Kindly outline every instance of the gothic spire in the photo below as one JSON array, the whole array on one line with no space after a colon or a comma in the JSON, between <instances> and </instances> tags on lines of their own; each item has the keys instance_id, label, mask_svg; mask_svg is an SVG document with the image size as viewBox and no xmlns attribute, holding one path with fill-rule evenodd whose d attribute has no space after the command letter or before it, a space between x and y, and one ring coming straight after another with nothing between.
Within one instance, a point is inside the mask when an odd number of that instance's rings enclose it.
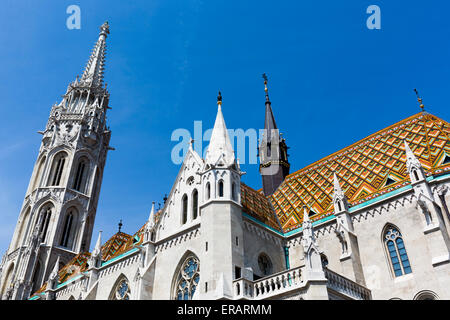
<instances>
[{"instance_id":1,"label":"gothic spire","mask_svg":"<svg viewBox=\"0 0 450 320\"><path fill-rule=\"evenodd\" d=\"M58 274L60 261L60 257L58 254L58 256L53 269L49 277L50 280L57 281L58 279Z\"/></svg>"},{"instance_id":2,"label":"gothic spire","mask_svg":"<svg viewBox=\"0 0 450 320\"><path fill-rule=\"evenodd\" d=\"M151 211L148 220L147 229L153 229L155 225L155 203L153 200Z\"/></svg>"},{"instance_id":3,"label":"gothic spire","mask_svg":"<svg viewBox=\"0 0 450 320\"><path fill-rule=\"evenodd\" d=\"M93 258L94 257L98 257L97 256L101 255L101 237L102 231L99 231L98 239L97 240L96 245L92 253Z\"/></svg>"},{"instance_id":4,"label":"gothic spire","mask_svg":"<svg viewBox=\"0 0 450 320\"><path fill-rule=\"evenodd\" d=\"M409 168L412 166L422 167L421 166L421 165L417 158L416 158L414 154L410 148L405 139L404 141L406 156L407 167Z\"/></svg>"},{"instance_id":5,"label":"gothic spire","mask_svg":"<svg viewBox=\"0 0 450 320\"><path fill-rule=\"evenodd\" d=\"M269 99L268 89L267 84L268 80L267 76L264 72L262 76L263 76L264 81L265 89L265 126L264 128L267 135L267 140L270 141L271 137L272 130L278 129L277 128L276 123L274 117L271 106L271 103Z\"/></svg>"},{"instance_id":6,"label":"gothic spire","mask_svg":"<svg viewBox=\"0 0 450 320\"><path fill-rule=\"evenodd\" d=\"M337 176L335 172L333 172L334 186L334 197L340 197L344 196L344 192L343 192L341 187Z\"/></svg>"},{"instance_id":7,"label":"gothic spire","mask_svg":"<svg viewBox=\"0 0 450 320\"><path fill-rule=\"evenodd\" d=\"M106 39L109 32L109 25L106 21L100 28L99 38L96 43L83 73L82 77L80 81L83 84L95 87L103 85L103 77L105 60L106 46Z\"/></svg>"},{"instance_id":8,"label":"gothic spire","mask_svg":"<svg viewBox=\"0 0 450 320\"><path fill-rule=\"evenodd\" d=\"M221 106L222 104L222 97L220 91L217 99L218 109L216 118L209 145L205 157L206 164L215 165L222 156L224 162L226 166L233 164L235 160L234 152L231 143L222 112Z\"/></svg>"}]
</instances>

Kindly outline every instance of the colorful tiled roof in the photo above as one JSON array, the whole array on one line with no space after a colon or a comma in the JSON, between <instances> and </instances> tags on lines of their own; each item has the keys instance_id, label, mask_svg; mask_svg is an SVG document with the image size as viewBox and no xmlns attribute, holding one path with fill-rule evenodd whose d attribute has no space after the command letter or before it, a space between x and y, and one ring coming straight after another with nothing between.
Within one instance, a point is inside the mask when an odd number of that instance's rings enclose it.
<instances>
[{"instance_id":1,"label":"colorful tiled roof","mask_svg":"<svg viewBox=\"0 0 450 320\"><path fill-rule=\"evenodd\" d=\"M315 214L312 218L313 221L332 215L334 210L332 201L333 191L333 171L337 174L342 188L346 195L351 206L359 204L409 184L409 176L406 169L406 157L403 140L406 140L428 175L438 175L450 171L450 124L426 112L421 112L365 138L344 149L322 159L300 170L289 175L269 199L276 211L284 232L288 232L301 226L303 212L301 207L305 204L310 207Z\"/></svg>"},{"instance_id":2,"label":"colorful tiled roof","mask_svg":"<svg viewBox=\"0 0 450 320\"><path fill-rule=\"evenodd\" d=\"M143 236L146 223L132 236L122 232L119 232L113 235L106 243L102 245L102 263L106 262L128 251L141 244L143 240ZM63 283L88 270L88 261L91 254L87 251L82 253L78 254L58 272L59 278L59 283ZM44 283L43 285L34 295L42 294L46 289L47 283Z\"/></svg>"},{"instance_id":3,"label":"colorful tiled roof","mask_svg":"<svg viewBox=\"0 0 450 320\"><path fill-rule=\"evenodd\" d=\"M251 188L243 183L241 183L241 204L243 207L243 211L245 212L254 218L279 231L282 231L278 222L274 211L268 199L261 193Z\"/></svg>"}]
</instances>

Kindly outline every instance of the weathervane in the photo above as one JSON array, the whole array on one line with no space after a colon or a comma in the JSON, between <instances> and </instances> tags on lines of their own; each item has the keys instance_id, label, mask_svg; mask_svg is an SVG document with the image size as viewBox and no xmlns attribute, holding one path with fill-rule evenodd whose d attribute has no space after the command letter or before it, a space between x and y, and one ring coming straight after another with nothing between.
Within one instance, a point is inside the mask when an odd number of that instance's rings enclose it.
<instances>
[{"instance_id":1,"label":"weathervane","mask_svg":"<svg viewBox=\"0 0 450 320\"><path fill-rule=\"evenodd\" d=\"M420 98L419 94L417 90L418 89L414 89L415 92L418 99L419 104L421 105L419 105L421 108L423 113L425 111L424 108L424 106L422 102L422 98Z\"/></svg>"},{"instance_id":2,"label":"weathervane","mask_svg":"<svg viewBox=\"0 0 450 320\"><path fill-rule=\"evenodd\" d=\"M222 104L222 98L220 90L219 90L217 98L217 104L220 105Z\"/></svg>"},{"instance_id":3,"label":"weathervane","mask_svg":"<svg viewBox=\"0 0 450 320\"><path fill-rule=\"evenodd\" d=\"M268 88L267 89L268 78L265 72L264 74L263 72L262 77L264 80L265 89L264 89L265 91L266 101L269 101Z\"/></svg>"}]
</instances>

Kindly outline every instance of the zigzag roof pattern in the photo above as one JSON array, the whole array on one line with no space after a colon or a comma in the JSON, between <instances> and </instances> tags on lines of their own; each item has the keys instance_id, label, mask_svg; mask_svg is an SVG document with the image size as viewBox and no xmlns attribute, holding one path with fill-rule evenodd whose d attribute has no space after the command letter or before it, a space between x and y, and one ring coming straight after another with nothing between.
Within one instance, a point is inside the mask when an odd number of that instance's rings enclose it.
<instances>
[{"instance_id":1,"label":"zigzag roof pattern","mask_svg":"<svg viewBox=\"0 0 450 320\"><path fill-rule=\"evenodd\" d=\"M139 245L143 243L143 235L146 224L144 224L133 236L122 232L118 232L111 237L106 243L102 245L102 261L103 263L121 255ZM88 261L91 253L87 252L83 252L76 255L72 260L59 270L58 275L59 279L58 283L63 283L79 275L88 270ZM31 296L41 295L46 290L47 282L38 290Z\"/></svg>"},{"instance_id":2,"label":"zigzag roof pattern","mask_svg":"<svg viewBox=\"0 0 450 320\"><path fill-rule=\"evenodd\" d=\"M268 199L262 193L255 190L241 182L241 204L243 208L243 211L250 215L252 217L277 230L282 232L282 230L271 205Z\"/></svg>"},{"instance_id":3,"label":"zigzag roof pattern","mask_svg":"<svg viewBox=\"0 0 450 320\"><path fill-rule=\"evenodd\" d=\"M332 201L333 193L333 172L336 172L343 190L351 207L410 184L410 180L406 167L406 157L403 140L406 141L423 167L427 176L440 174L450 171L450 124L426 112L421 112L414 115L365 138L300 170L289 175L274 193L268 197L275 210L284 232L291 231L301 226L303 218L302 205L307 205L315 213L311 220L315 221L334 214L334 209Z\"/></svg>"}]
</instances>

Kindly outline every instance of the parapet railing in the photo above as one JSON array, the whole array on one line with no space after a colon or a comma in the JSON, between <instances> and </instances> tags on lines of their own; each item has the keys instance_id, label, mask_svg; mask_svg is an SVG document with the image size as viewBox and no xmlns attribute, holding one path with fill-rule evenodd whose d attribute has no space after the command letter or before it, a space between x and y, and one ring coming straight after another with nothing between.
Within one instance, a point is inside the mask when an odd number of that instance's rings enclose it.
<instances>
[{"instance_id":1,"label":"parapet railing","mask_svg":"<svg viewBox=\"0 0 450 320\"><path fill-rule=\"evenodd\" d=\"M371 300L371 291L365 287L326 268L324 268L325 276L328 280L327 285L328 288L333 290L338 293L346 296L356 300Z\"/></svg>"},{"instance_id":2,"label":"parapet railing","mask_svg":"<svg viewBox=\"0 0 450 320\"><path fill-rule=\"evenodd\" d=\"M303 266L280 272L263 278L253 281L242 278L234 280L233 283L234 294L236 299L264 299L278 295L299 288L303 286L302 271Z\"/></svg>"}]
</instances>

